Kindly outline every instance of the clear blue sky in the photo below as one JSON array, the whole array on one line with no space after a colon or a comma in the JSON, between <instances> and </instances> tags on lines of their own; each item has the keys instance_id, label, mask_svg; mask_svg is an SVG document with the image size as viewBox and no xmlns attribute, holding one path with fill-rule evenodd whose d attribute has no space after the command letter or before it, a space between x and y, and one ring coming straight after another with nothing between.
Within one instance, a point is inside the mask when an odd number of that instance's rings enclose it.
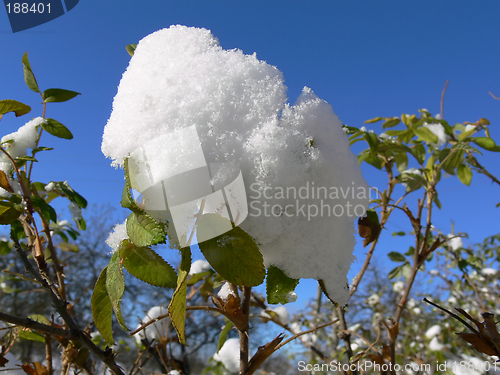
<instances>
[{"instance_id":1,"label":"clear blue sky","mask_svg":"<svg viewBox=\"0 0 500 375\"><path fill-rule=\"evenodd\" d=\"M278 67L284 74L292 104L304 85L311 87L319 97L328 101L344 123L359 127L367 119L378 116L397 116L403 113L415 113L418 108L426 108L435 114L439 112L440 95L446 79L450 79L445 102L445 118L451 123L476 120L483 116L491 121L491 134L500 141L500 101L493 100L488 91L500 96L500 2L495 0L471 1L326 1L237 1L111 0L81 0L75 8L60 18L32 29L12 34L5 11L0 8L0 38L2 45L0 64L0 99L17 99L33 107L32 116L41 115L40 98L26 87L23 80L21 57L27 51L41 90L54 87L74 90L83 94L67 103L49 105L47 115L66 125L76 137L71 141L59 140L44 134L43 146L55 147L54 151L40 155L39 180L66 180L92 203L111 202L118 207L123 183L123 172L114 170L100 151L101 138L121 76L130 61L124 47L159 29L179 24L210 29L225 49L238 48L249 54L256 52L258 58ZM449 232L452 219L458 231L470 231L475 242L498 231L496 202L500 202L500 189L479 175L469 188L460 185L455 178L446 179L440 196L444 210L436 215L435 225ZM28 119L8 114L0 123L2 135L14 131ZM481 161L496 175L500 175L500 154L490 155ZM369 184L382 188L382 181L373 170L365 165L363 171ZM405 229L405 222L391 225L384 235L389 240L390 231ZM383 252L395 250L389 241ZM362 260L363 250L358 247L356 253Z\"/></svg>"}]
</instances>

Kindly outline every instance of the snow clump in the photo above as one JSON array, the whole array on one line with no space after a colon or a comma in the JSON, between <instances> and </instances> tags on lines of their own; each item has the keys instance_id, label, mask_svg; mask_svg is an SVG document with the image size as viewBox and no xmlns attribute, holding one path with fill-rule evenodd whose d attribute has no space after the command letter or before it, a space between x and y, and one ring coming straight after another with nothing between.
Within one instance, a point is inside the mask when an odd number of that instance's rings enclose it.
<instances>
[{"instance_id":1,"label":"snow clump","mask_svg":"<svg viewBox=\"0 0 500 375\"><path fill-rule=\"evenodd\" d=\"M161 340L165 335L168 324L162 319L149 325L144 329L134 335L139 344L143 338L149 340L155 339L157 341ZM167 314L167 309L160 306L155 306L150 309L137 328L150 321L162 315Z\"/></svg>"},{"instance_id":2,"label":"snow clump","mask_svg":"<svg viewBox=\"0 0 500 375\"><path fill-rule=\"evenodd\" d=\"M294 104L288 104L283 75L277 68L257 59L256 54L246 55L240 50L224 50L209 30L176 25L150 34L140 41L123 76L113 103L113 109L103 134L102 150L115 167L123 167L125 159L135 152L140 152L150 169L161 168L159 173L151 172L150 180L159 185L164 167L171 171L199 170L186 155L194 152L188 139L178 138L179 134L191 134L194 128L201 144L206 165L220 165L209 178L214 193L229 185L241 172L248 203L248 215L239 226L255 239L263 256L266 268L275 265L290 277L321 279L331 299L341 304L346 304L349 298L347 274L354 259L353 252L355 238L354 219L365 214L369 200L369 188L362 176L356 156L352 153L341 122L327 102L318 98L307 86ZM169 243L176 243L175 225L168 224ZM166 205L164 219L171 220L171 212ZM193 198L200 207L203 194ZM176 142L166 141L175 132Z\"/></svg>"},{"instance_id":3,"label":"snow clump","mask_svg":"<svg viewBox=\"0 0 500 375\"><path fill-rule=\"evenodd\" d=\"M125 219L124 223L115 225L112 232L109 235L105 242L112 250L114 252L117 250L123 240L128 239L128 236L126 228L126 220Z\"/></svg>"},{"instance_id":4,"label":"snow clump","mask_svg":"<svg viewBox=\"0 0 500 375\"><path fill-rule=\"evenodd\" d=\"M221 362L227 370L231 373L237 373L239 370L239 364L240 350L239 339L231 338L232 339L227 339L221 348L218 353L214 354L213 359L218 362Z\"/></svg>"},{"instance_id":5,"label":"snow clump","mask_svg":"<svg viewBox=\"0 0 500 375\"><path fill-rule=\"evenodd\" d=\"M189 273L189 275L192 275L202 273L211 269L211 267L209 263L207 261L203 260L196 260L191 266Z\"/></svg>"}]
</instances>

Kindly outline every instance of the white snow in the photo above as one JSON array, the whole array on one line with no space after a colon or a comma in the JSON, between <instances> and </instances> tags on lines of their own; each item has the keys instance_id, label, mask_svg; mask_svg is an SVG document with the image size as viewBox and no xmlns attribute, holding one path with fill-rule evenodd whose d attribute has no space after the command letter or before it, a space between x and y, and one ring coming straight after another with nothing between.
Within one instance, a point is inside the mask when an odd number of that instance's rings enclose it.
<instances>
[{"instance_id":1,"label":"white snow","mask_svg":"<svg viewBox=\"0 0 500 375\"><path fill-rule=\"evenodd\" d=\"M426 331L424 335L429 339L431 339L440 334L442 329L440 325L434 325Z\"/></svg>"},{"instance_id":2,"label":"white snow","mask_svg":"<svg viewBox=\"0 0 500 375\"><path fill-rule=\"evenodd\" d=\"M232 373L237 373L239 370L240 347L239 343L239 339L231 338L232 339L227 339L221 348L218 353L214 354L213 359L217 361L222 363L227 370Z\"/></svg>"},{"instance_id":3,"label":"white snow","mask_svg":"<svg viewBox=\"0 0 500 375\"><path fill-rule=\"evenodd\" d=\"M14 159L21 156L26 156L28 148L35 148L38 135L37 130L39 125L40 125L45 121L42 117L37 117L20 127L16 132L6 135L1 138L0 143L6 152ZM8 157L2 152L0 154L0 169L6 174L13 189L17 193L21 192L15 189L13 185L14 181L10 178L14 170L12 163ZM12 194L0 187L0 197L8 198ZM13 142L4 143L8 141L12 141Z\"/></svg>"},{"instance_id":4,"label":"white snow","mask_svg":"<svg viewBox=\"0 0 500 375\"><path fill-rule=\"evenodd\" d=\"M141 340L145 338L149 340L155 339L157 342L165 336L168 323L164 318L149 325L143 330L134 335L138 344ZM167 314L167 309L160 306L155 306L150 309L137 328L146 323L162 315Z\"/></svg>"},{"instance_id":5,"label":"white snow","mask_svg":"<svg viewBox=\"0 0 500 375\"><path fill-rule=\"evenodd\" d=\"M379 303L380 303L380 296L377 294L372 294L367 300L368 305L373 306Z\"/></svg>"},{"instance_id":6,"label":"white snow","mask_svg":"<svg viewBox=\"0 0 500 375\"><path fill-rule=\"evenodd\" d=\"M226 301L228 300L230 295L236 297L235 293L234 292L231 288L229 283L227 282L223 284L221 288L217 294L222 300Z\"/></svg>"},{"instance_id":7,"label":"white snow","mask_svg":"<svg viewBox=\"0 0 500 375\"><path fill-rule=\"evenodd\" d=\"M497 270L492 268L485 268L481 270L482 275L487 276L493 276L497 274Z\"/></svg>"},{"instance_id":8,"label":"white snow","mask_svg":"<svg viewBox=\"0 0 500 375\"><path fill-rule=\"evenodd\" d=\"M111 248L113 252L116 251L123 240L128 239L128 236L126 228L126 220L125 219L124 223L115 225L112 232L109 235L105 242Z\"/></svg>"},{"instance_id":9,"label":"white snow","mask_svg":"<svg viewBox=\"0 0 500 375\"><path fill-rule=\"evenodd\" d=\"M189 275L193 275L195 274L202 273L211 269L211 267L209 263L207 261L203 260L197 260L192 263L189 273Z\"/></svg>"},{"instance_id":10,"label":"white snow","mask_svg":"<svg viewBox=\"0 0 500 375\"><path fill-rule=\"evenodd\" d=\"M228 185L241 171L249 205L248 215L240 226L255 239L263 255L266 268L274 264L291 277L322 279L331 298L342 305L348 301L347 273L354 258L354 220L368 208L369 192L340 121L328 103L318 97L306 87L294 105L288 104L283 76L277 68L257 59L256 54L246 55L240 50L223 50L217 39L206 29L173 26L153 33L141 40L120 83L111 114L103 134L102 150L115 166L123 166L124 159L147 144L147 161L152 165L167 165L162 156L168 155L168 171L185 170L192 167L183 156L189 149L179 149L177 154L167 151L176 145L161 143L172 132L195 126L207 163L225 163L211 179L214 191ZM176 240L174 226L169 225L169 241ZM318 189L324 189L329 195L319 199Z\"/></svg>"},{"instance_id":11,"label":"white snow","mask_svg":"<svg viewBox=\"0 0 500 375\"><path fill-rule=\"evenodd\" d=\"M461 237L457 237L453 234L449 234L447 238L451 238L447 241L446 241L451 248L455 251L461 248L463 248L463 242Z\"/></svg>"},{"instance_id":12,"label":"white snow","mask_svg":"<svg viewBox=\"0 0 500 375\"><path fill-rule=\"evenodd\" d=\"M273 309L270 309L270 311L273 311L277 316L279 320L283 325L287 325L290 321L290 317L288 311L285 306L279 306ZM272 320L272 318L270 314L263 310L261 313L261 316Z\"/></svg>"},{"instance_id":13,"label":"white snow","mask_svg":"<svg viewBox=\"0 0 500 375\"><path fill-rule=\"evenodd\" d=\"M439 123L432 123L430 124L425 122L423 126L428 128L433 134L437 136L438 139L437 146L440 147L445 144L449 140L449 136L445 133L445 130L443 125Z\"/></svg>"},{"instance_id":14,"label":"white snow","mask_svg":"<svg viewBox=\"0 0 500 375\"><path fill-rule=\"evenodd\" d=\"M55 183L52 181L44 187L44 189L47 193L48 192L52 191L55 187Z\"/></svg>"},{"instance_id":15,"label":"white snow","mask_svg":"<svg viewBox=\"0 0 500 375\"><path fill-rule=\"evenodd\" d=\"M439 341L437 337L434 337L429 344L429 348L434 351L441 351L443 350L445 346L440 342Z\"/></svg>"},{"instance_id":16,"label":"white snow","mask_svg":"<svg viewBox=\"0 0 500 375\"><path fill-rule=\"evenodd\" d=\"M403 291L404 287L404 283L402 281L398 281L393 284L393 291L397 293L399 293Z\"/></svg>"}]
</instances>

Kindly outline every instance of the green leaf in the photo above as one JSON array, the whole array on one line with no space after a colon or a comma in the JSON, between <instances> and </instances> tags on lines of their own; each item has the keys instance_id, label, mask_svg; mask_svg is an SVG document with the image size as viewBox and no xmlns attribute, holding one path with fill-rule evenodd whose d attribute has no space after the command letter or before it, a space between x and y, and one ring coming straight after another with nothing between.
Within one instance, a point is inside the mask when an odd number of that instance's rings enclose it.
<instances>
[{"instance_id":1,"label":"green leaf","mask_svg":"<svg viewBox=\"0 0 500 375\"><path fill-rule=\"evenodd\" d=\"M227 321L221 333L218 341L217 350L216 352L218 353L226 341L227 335L234 325L231 321L227 320Z\"/></svg>"},{"instance_id":2,"label":"green leaf","mask_svg":"<svg viewBox=\"0 0 500 375\"><path fill-rule=\"evenodd\" d=\"M68 139L72 139L73 137L72 133L62 124L55 120L50 118L48 118L41 124L42 128L52 135L57 137L59 138Z\"/></svg>"},{"instance_id":3,"label":"green leaf","mask_svg":"<svg viewBox=\"0 0 500 375\"><path fill-rule=\"evenodd\" d=\"M32 196L31 199L34 207L38 208L44 217L47 221L47 222L54 221L52 222L57 222L57 214L56 212L43 198L35 196Z\"/></svg>"},{"instance_id":4,"label":"green leaf","mask_svg":"<svg viewBox=\"0 0 500 375\"><path fill-rule=\"evenodd\" d=\"M133 211L138 210L139 210L134 201L131 194L130 190L131 188L129 171L128 162L128 158L126 158L124 162L125 179L125 183L122 194L121 206L125 208L127 208Z\"/></svg>"},{"instance_id":5,"label":"green leaf","mask_svg":"<svg viewBox=\"0 0 500 375\"><path fill-rule=\"evenodd\" d=\"M92 312L94 323L96 327L102 336L102 337L110 346L114 344L114 341L112 333L112 305L106 288L107 272L107 266L102 271L95 285L91 300Z\"/></svg>"},{"instance_id":6,"label":"green leaf","mask_svg":"<svg viewBox=\"0 0 500 375\"><path fill-rule=\"evenodd\" d=\"M43 335L37 332L30 329L26 330L24 329L18 328L18 333L20 338L28 340L33 341L44 343L45 343L45 339Z\"/></svg>"},{"instance_id":7,"label":"green leaf","mask_svg":"<svg viewBox=\"0 0 500 375\"><path fill-rule=\"evenodd\" d=\"M31 107L15 100L11 100L5 99L7 100L0 100L0 119L2 115L10 112L14 112L16 117L18 117L28 113L31 111Z\"/></svg>"},{"instance_id":8,"label":"green leaf","mask_svg":"<svg viewBox=\"0 0 500 375\"><path fill-rule=\"evenodd\" d=\"M369 146L372 153L374 153L377 151L378 145L378 139L377 137L374 133L370 132L365 132L363 136L364 138L367 142Z\"/></svg>"},{"instance_id":9,"label":"green leaf","mask_svg":"<svg viewBox=\"0 0 500 375\"><path fill-rule=\"evenodd\" d=\"M18 206L11 202L0 201L0 224L3 225L7 225L11 224L16 221L22 213L22 211Z\"/></svg>"},{"instance_id":10,"label":"green leaf","mask_svg":"<svg viewBox=\"0 0 500 375\"><path fill-rule=\"evenodd\" d=\"M426 154L426 152L425 147L421 144L417 144L413 147L412 148L412 155L418 160L420 164L423 164L425 160Z\"/></svg>"},{"instance_id":11,"label":"green leaf","mask_svg":"<svg viewBox=\"0 0 500 375\"><path fill-rule=\"evenodd\" d=\"M144 247L165 242L166 236L164 231L160 224L158 224L155 220L145 213L141 212L132 212L129 216L126 223L127 233L131 241L137 246Z\"/></svg>"},{"instance_id":12,"label":"green leaf","mask_svg":"<svg viewBox=\"0 0 500 375\"><path fill-rule=\"evenodd\" d=\"M390 128L397 126L401 121L400 118L396 117L392 117L394 118L387 118L385 122L382 125L383 129Z\"/></svg>"},{"instance_id":13,"label":"green leaf","mask_svg":"<svg viewBox=\"0 0 500 375\"><path fill-rule=\"evenodd\" d=\"M181 249L182 256L180 269L178 275L177 286L170 303L168 309L172 324L176 330L180 344L186 345L185 327L186 305L187 279L191 264L191 252L189 247L185 247Z\"/></svg>"},{"instance_id":14,"label":"green leaf","mask_svg":"<svg viewBox=\"0 0 500 375\"><path fill-rule=\"evenodd\" d=\"M290 293L294 291L300 280L288 277L284 272L275 266L271 266L267 271L266 288L267 299L269 304L279 304L277 303L286 304L291 302L288 297Z\"/></svg>"},{"instance_id":15,"label":"green leaf","mask_svg":"<svg viewBox=\"0 0 500 375\"><path fill-rule=\"evenodd\" d=\"M45 103L54 102L64 102L69 100L77 96L77 95L81 95L80 93L68 90L52 88L53 89L48 89L43 92L42 96L44 100Z\"/></svg>"},{"instance_id":16,"label":"green leaf","mask_svg":"<svg viewBox=\"0 0 500 375\"><path fill-rule=\"evenodd\" d=\"M136 48L137 46L137 44L130 44L126 46L126 48L127 52L131 55L129 56L133 56Z\"/></svg>"},{"instance_id":17,"label":"green leaf","mask_svg":"<svg viewBox=\"0 0 500 375\"><path fill-rule=\"evenodd\" d=\"M493 139L486 137L475 137L471 139L473 140L472 141L481 147L485 149L490 151L494 151L498 152L500 149L500 147L497 147Z\"/></svg>"},{"instance_id":18,"label":"green leaf","mask_svg":"<svg viewBox=\"0 0 500 375\"><path fill-rule=\"evenodd\" d=\"M122 267L119 256L117 250L113 255L107 268L106 285L106 289L114 312L116 316L119 323L124 330L129 330L126 325L123 319L121 311L120 302L122 298L125 288L125 283L123 274Z\"/></svg>"},{"instance_id":19,"label":"green leaf","mask_svg":"<svg viewBox=\"0 0 500 375\"><path fill-rule=\"evenodd\" d=\"M464 184L468 186L470 185L472 177L472 171L468 165L464 164L460 164L457 168L457 175L460 181Z\"/></svg>"},{"instance_id":20,"label":"green leaf","mask_svg":"<svg viewBox=\"0 0 500 375\"><path fill-rule=\"evenodd\" d=\"M57 186L64 194L70 201L76 203L79 207L84 208L86 208L88 203L87 202L80 194L73 190L70 186L66 181L61 181L63 182L56 182Z\"/></svg>"},{"instance_id":21,"label":"green leaf","mask_svg":"<svg viewBox=\"0 0 500 375\"><path fill-rule=\"evenodd\" d=\"M401 265L396 267L389 272L388 277L389 280L393 279L397 277L401 274L403 266L404 265Z\"/></svg>"},{"instance_id":22,"label":"green leaf","mask_svg":"<svg viewBox=\"0 0 500 375\"><path fill-rule=\"evenodd\" d=\"M27 85L31 90L35 92L40 93L40 91L36 80L31 68L28 58L28 53L26 52L23 56L22 61L25 81Z\"/></svg>"},{"instance_id":23,"label":"green leaf","mask_svg":"<svg viewBox=\"0 0 500 375\"><path fill-rule=\"evenodd\" d=\"M406 257L402 254L398 252L390 252L388 255L389 259L390 259L395 262L404 262L406 261Z\"/></svg>"},{"instance_id":24,"label":"green leaf","mask_svg":"<svg viewBox=\"0 0 500 375\"><path fill-rule=\"evenodd\" d=\"M393 237L400 236L405 236L406 234L406 232L402 231L397 231L399 232L394 232L392 233Z\"/></svg>"},{"instance_id":25,"label":"green leaf","mask_svg":"<svg viewBox=\"0 0 500 375\"><path fill-rule=\"evenodd\" d=\"M27 161L38 162L38 160L33 157L25 155L24 156L20 156L15 159L17 161Z\"/></svg>"},{"instance_id":26,"label":"green leaf","mask_svg":"<svg viewBox=\"0 0 500 375\"><path fill-rule=\"evenodd\" d=\"M418 128L413 129L413 130L418 137L422 140L426 142L431 144L435 144L438 142L438 138L435 134L431 132L431 130L423 126Z\"/></svg>"},{"instance_id":27,"label":"green leaf","mask_svg":"<svg viewBox=\"0 0 500 375\"><path fill-rule=\"evenodd\" d=\"M120 247L120 256L123 260L123 263L128 272L137 278L151 285L159 287L164 287L175 288L177 284L177 274L173 268L165 260L152 250L146 247L139 247L125 240Z\"/></svg>"},{"instance_id":28,"label":"green leaf","mask_svg":"<svg viewBox=\"0 0 500 375\"><path fill-rule=\"evenodd\" d=\"M214 270L226 280L239 286L255 286L259 285L264 281L265 275L265 271L262 254L252 238L240 227L236 227L224 234L214 238L211 234L214 228L214 223L223 220L227 220L216 214L204 214L198 221L197 238L212 238L203 242L199 242L199 246L207 261L210 263Z\"/></svg>"},{"instance_id":29,"label":"green leaf","mask_svg":"<svg viewBox=\"0 0 500 375\"><path fill-rule=\"evenodd\" d=\"M479 150L474 147L470 146L470 144L466 143L457 143L451 147L451 150L457 149L460 150L468 151L482 155L482 154Z\"/></svg>"},{"instance_id":30,"label":"green leaf","mask_svg":"<svg viewBox=\"0 0 500 375\"><path fill-rule=\"evenodd\" d=\"M397 168L400 173L406 170L408 166L408 157L406 152L399 152L394 155L395 160Z\"/></svg>"},{"instance_id":31,"label":"green leaf","mask_svg":"<svg viewBox=\"0 0 500 375\"><path fill-rule=\"evenodd\" d=\"M12 251L13 245L11 242L5 241L1 241L0 239L0 255L5 255L9 254Z\"/></svg>"},{"instance_id":32,"label":"green leaf","mask_svg":"<svg viewBox=\"0 0 500 375\"><path fill-rule=\"evenodd\" d=\"M476 128L474 127L475 128L468 130L470 131L462 131L458 138L458 141L461 142L466 138L473 134L475 131L476 133Z\"/></svg>"},{"instance_id":33,"label":"green leaf","mask_svg":"<svg viewBox=\"0 0 500 375\"><path fill-rule=\"evenodd\" d=\"M375 123L382 120L384 118L380 117L375 117L377 118L374 118L364 121L364 123Z\"/></svg>"}]
</instances>

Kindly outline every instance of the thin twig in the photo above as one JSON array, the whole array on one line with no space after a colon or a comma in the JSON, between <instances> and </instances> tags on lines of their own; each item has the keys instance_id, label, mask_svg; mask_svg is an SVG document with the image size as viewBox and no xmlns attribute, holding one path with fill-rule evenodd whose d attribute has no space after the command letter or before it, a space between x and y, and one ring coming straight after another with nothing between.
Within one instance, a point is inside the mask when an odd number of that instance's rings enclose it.
<instances>
[{"instance_id":1,"label":"thin twig","mask_svg":"<svg viewBox=\"0 0 500 375\"><path fill-rule=\"evenodd\" d=\"M440 107L441 111L440 113L441 115L441 119L444 119L444 114L443 110L444 98L447 86L449 82L449 80L447 80L443 89L441 99L441 103Z\"/></svg>"}]
</instances>

